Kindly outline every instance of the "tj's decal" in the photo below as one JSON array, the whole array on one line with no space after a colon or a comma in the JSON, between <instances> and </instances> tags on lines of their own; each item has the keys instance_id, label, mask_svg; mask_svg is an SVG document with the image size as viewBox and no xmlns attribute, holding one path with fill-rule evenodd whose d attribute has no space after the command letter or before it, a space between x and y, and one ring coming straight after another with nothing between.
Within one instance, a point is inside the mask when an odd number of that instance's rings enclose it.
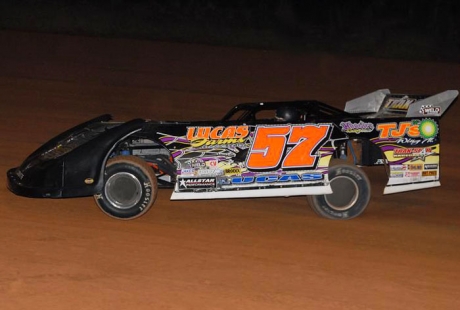
<instances>
[{"instance_id":1,"label":"tj's decal","mask_svg":"<svg viewBox=\"0 0 460 310\"><path fill-rule=\"evenodd\" d=\"M418 138L431 139L435 138L438 132L438 126L436 122L430 119L426 119L419 121L417 120L410 122L391 123L377 124L376 129L379 133L379 138L383 139L392 138L402 138L407 136L410 138Z\"/></svg>"},{"instance_id":2,"label":"tj's decal","mask_svg":"<svg viewBox=\"0 0 460 310\"><path fill-rule=\"evenodd\" d=\"M331 125L326 124L322 125L302 125L291 126L287 125L281 126L263 126L257 127L254 137L253 143L248 153L246 165L249 170L273 170L278 168L287 169L310 168L316 167L318 160L318 156L316 153L321 146L328 140L331 133Z\"/></svg>"}]
</instances>

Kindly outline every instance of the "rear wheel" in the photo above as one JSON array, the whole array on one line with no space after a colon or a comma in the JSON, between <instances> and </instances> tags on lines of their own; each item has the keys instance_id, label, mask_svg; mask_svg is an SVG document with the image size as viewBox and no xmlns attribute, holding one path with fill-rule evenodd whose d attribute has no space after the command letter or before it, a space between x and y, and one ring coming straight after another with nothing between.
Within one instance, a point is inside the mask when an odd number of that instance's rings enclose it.
<instances>
[{"instance_id":1,"label":"rear wheel","mask_svg":"<svg viewBox=\"0 0 460 310\"><path fill-rule=\"evenodd\" d=\"M345 163L340 163L329 168L329 180L333 193L325 195L308 196L307 199L313 210L320 216L331 219L350 219L359 216L366 208L370 200L371 190L370 182L366 174L358 167Z\"/></svg>"},{"instance_id":2,"label":"rear wheel","mask_svg":"<svg viewBox=\"0 0 460 310\"><path fill-rule=\"evenodd\" d=\"M121 219L131 219L136 218L146 213L154 203L157 193L157 180L152 168L143 160L134 156L118 156L108 161L105 172L104 179L104 186L102 192L94 195L96 202L102 211L110 216Z\"/></svg>"}]
</instances>

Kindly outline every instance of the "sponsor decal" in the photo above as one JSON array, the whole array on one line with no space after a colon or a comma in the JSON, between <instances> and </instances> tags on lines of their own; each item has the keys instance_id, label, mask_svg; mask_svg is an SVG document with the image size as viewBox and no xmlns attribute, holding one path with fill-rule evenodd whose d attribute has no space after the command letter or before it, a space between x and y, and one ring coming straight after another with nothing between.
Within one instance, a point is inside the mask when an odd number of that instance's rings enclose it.
<instances>
[{"instance_id":1,"label":"sponsor decal","mask_svg":"<svg viewBox=\"0 0 460 310\"><path fill-rule=\"evenodd\" d=\"M379 137L382 138L400 138L406 135L417 138L420 137L419 126L415 125L411 122L402 122L398 124L396 123L391 123L377 124L376 130L380 132Z\"/></svg>"},{"instance_id":2,"label":"sponsor decal","mask_svg":"<svg viewBox=\"0 0 460 310\"><path fill-rule=\"evenodd\" d=\"M189 168L185 169L181 169L181 175L194 175L195 171L195 169Z\"/></svg>"},{"instance_id":3,"label":"sponsor decal","mask_svg":"<svg viewBox=\"0 0 460 310\"><path fill-rule=\"evenodd\" d=\"M373 164L376 165L383 165L387 163L387 160L385 159L377 159L375 163Z\"/></svg>"},{"instance_id":4,"label":"sponsor decal","mask_svg":"<svg viewBox=\"0 0 460 310\"><path fill-rule=\"evenodd\" d=\"M410 164L406 165L400 164L396 164L398 165L389 165L390 171L419 171L423 170L423 164Z\"/></svg>"},{"instance_id":5,"label":"sponsor decal","mask_svg":"<svg viewBox=\"0 0 460 310\"><path fill-rule=\"evenodd\" d=\"M389 165L390 169L390 171L403 171L407 169L407 166L405 165Z\"/></svg>"},{"instance_id":6,"label":"sponsor decal","mask_svg":"<svg viewBox=\"0 0 460 310\"><path fill-rule=\"evenodd\" d=\"M415 120L411 122L389 123L377 124L376 129L379 133L379 137L383 139L390 138L403 138L407 136L410 138L418 138L431 139L435 137L438 133L438 126L436 122L431 119L426 119L422 120Z\"/></svg>"},{"instance_id":7,"label":"sponsor decal","mask_svg":"<svg viewBox=\"0 0 460 310\"><path fill-rule=\"evenodd\" d=\"M225 175L237 175L241 174L242 170L241 168L228 168L224 170Z\"/></svg>"},{"instance_id":8,"label":"sponsor decal","mask_svg":"<svg viewBox=\"0 0 460 310\"><path fill-rule=\"evenodd\" d=\"M407 158L408 157L412 157L416 159L420 159L424 161L426 157L432 155L433 151L431 147L428 147L424 148L398 148L393 150L393 153L394 157L403 157Z\"/></svg>"},{"instance_id":9,"label":"sponsor decal","mask_svg":"<svg viewBox=\"0 0 460 310\"><path fill-rule=\"evenodd\" d=\"M424 170L429 170L438 169L438 164L424 164Z\"/></svg>"},{"instance_id":10,"label":"sponsor decal","mask_svg":"<svg viewBox=\"0 0 460 310\"><path fill-rule=\"evenodd\" d=\"M404 176L404 172L400 171L391 171L390 174L390 178L402 178Z\"/></svg>"},{"instance_id":11,"label":"sponsor decal","mask_svg":"<svg viewBox=\"0 0 460 310\"><path fill-rule=\"evenodd\" d=\"M431 119L425 119L420 122L419 129L421 137L426 139L433 138L437 135L438 131L438 126L436 122Z\"/></svg>"},{"instance_id":12,"label":"sponsor decal","mask_svg":"<svg viewBox=\"0 0 460 310\"><path fill-rule=\"evenodd\" d=\"M397 144L401 144L414 146L419 145L436 143L434 138L422 139L404 138L399 138L396 142Z\"/></svg>"},{"instance_id":13,"label":"sponsor decal","mask_svg":"<svg viewBox=\"0 0 460 310\"><path fill-rule=\"evenodd\" d=\"M219 146L233 144L244 143L246 138L249 134L249 126L230 126L226 127L222 126L212 127L187 127L187 132L186 137L191 143L191 147L214 146Z\"/></svg>"},{"instance_id":14,"label":"sponsor decal","mask_svg":"<svg viewBox=\"0 0 460 310\"><path fill-rule=\"evenodd\" d=\"M193 168L203 168L207 165L206 164L203 160L198 158L194 158L189 161L189 163L192 169Z\"/></svg>"},{"instance_id":15,"label":"sponsor decal","mask_svg":"<svg viewBox=\"0 0 460 310\"><path fill-rule=\"evenodd\" d=\"M408 96L405 96L401 98L390 98L384 103L383 108L390 110L399 112L403 111L407 111L410 105L417 100L413 98L409 98Z\"/></svg>"},{"instance_id":16,"label":"sponsor decal","mask_svg":"<svg viewBox=\"0 0 460 310\"><path fill-rule=\"evenodd\" d=\"M232 183L231 178L227 177L223 177L225 178L218 178L218 184L221 185L231 185Z\"/></svg>"},{"instance_id":17,"label":"sponsor decal","mask_svg":"<svg viewBox=\"0 0 460 310\"><path fill-rule=\"evenodd\" d=\"M349 121L345 122L341 122L340 125L342 127L342 131L346 133L357 133L355 134L366 132L371 132L375 129L374 124L361 121L358 123L353 123Z\"/></svg>"},{"instance_id":18,"label":"sponsor decal","mask_svg":"<svg viewBox=\"0 0 460 310\"><path fill-rule=\"evenodd\" d=\"M422 174L423 177L433 177L437 176L437 171L435 170L432 170L428 171L423 171Z\"/></svg>"},{"instance_id":19,"label":"sponsor decal","mask_svg":"<svg viewBox=\"0 0 460 310\"><path fill-rule=\"evenodd\" d=\"M197 171L197 175L202 176L218 176L223 175L223 170L219 169L198 169Z\"/></svg>"},{"instance_id":20,"label":"sponsor decal","mask_svg":"<svg viewBox=\"0 0 460 310\"><path fill-rule=\"evenodd\" d=\"M212 177L208 178L179 178L178 180L180 189L196 189L215 188L216 186L216 178L210 178Z\"/></svg>"},{"instance_id":21,"label":"sponsor decal","mask_svg":"<svg viewBox=\"0 0 460 310\"><path fill-rule=\"evenodd\" d=\"M292 174L277 175L275 174L267 174L255 176L236 176L231 178L232 184L241 184L262 183L288 182L316 181L322 180L325 177L320 173L306 173L300 174L294 173Z\"/></svg>"},{"instance_id":22,"label":"sponsor decal","mask_svg":"<svg viewBox=\"0 0 460 310\"><path fill-rule=\"evenodd\" d=\"M421 164L409 164L408 166L407 164L408 170L413 171L419 171L423 170L423 165Z\"/></svg>"},{"instance_id":23,"label":"sponsor decal","mask_svg":"<svg viewBox=\"0 0 460 310\"><path fill-rule=\"evenodd\" d=\"M428 115L439 115L441 112L441 108L440 106L426 105L422 105L419 111L421 113L419 114Z\"/></svg>"},{"instance_id":24,"label":"sponsor decal","mask_svg":"<svg viewBox=\"0 0 460 310\"><path fill-rule=\"evenodd\" d=\"M421 176L421 172L417 171L409 171L404 173L404 176L410 178L417 178Z\"/></svg>"}]
</instances>

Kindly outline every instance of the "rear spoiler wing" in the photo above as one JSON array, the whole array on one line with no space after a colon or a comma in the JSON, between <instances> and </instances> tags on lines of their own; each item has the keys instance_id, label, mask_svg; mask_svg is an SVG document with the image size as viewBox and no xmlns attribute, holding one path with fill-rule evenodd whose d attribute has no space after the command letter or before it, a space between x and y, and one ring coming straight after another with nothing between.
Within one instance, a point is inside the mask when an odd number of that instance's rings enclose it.
<instances>
[{"instance_id":1,"label":"rear spoiler wing","mask_svg":"<svg viewBox=\"0 0 460 310\"><path fill-rule=\"evenodd\" d=\"M349 101L346 103L344 111L353 114L376 114L372 117L377 117L389 114L398 114L409 118L426 116L435 117L441 117L446 111L459 94L458 90L447 90L432 96L422 95L391 94L390 89L381 89Z\"/></svg>"}]
</instances>

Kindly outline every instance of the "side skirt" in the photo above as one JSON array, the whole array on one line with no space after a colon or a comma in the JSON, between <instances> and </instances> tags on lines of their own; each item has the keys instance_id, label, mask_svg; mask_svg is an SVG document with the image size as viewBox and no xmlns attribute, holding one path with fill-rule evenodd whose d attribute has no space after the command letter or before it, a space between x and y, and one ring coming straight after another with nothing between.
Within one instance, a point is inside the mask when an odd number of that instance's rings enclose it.
<instances>
[{"instance_id":1,"label":"side skirt","mask_svg":"<svg viewBox=\"0 0 460 310\"><path fill-rule=\"evenodd\" d=\"M271 197L282 197L297 196L316 195L331 194L332 190L330 186L295 187L289 188L271 188L261 189L243 190L245 189L237 190L216 191L182 192L174 191L171 197L171 200L180 200L203 199L212 199L235 198L248 198Z\"/></svg>"},{"instance_id":2,"label":"side skirt","mask_svg":"<svg viewBox=\"0 0 460 310\"><path fill-rule=\"evenodd\" d=\"M430 188L434 187L438 187L441 185L439 181L432 181L423 183L401 184L389 186L386 186L384 190L384 194L390 194L403 192L422 189Z\"/></svg>"}]
</instances>

